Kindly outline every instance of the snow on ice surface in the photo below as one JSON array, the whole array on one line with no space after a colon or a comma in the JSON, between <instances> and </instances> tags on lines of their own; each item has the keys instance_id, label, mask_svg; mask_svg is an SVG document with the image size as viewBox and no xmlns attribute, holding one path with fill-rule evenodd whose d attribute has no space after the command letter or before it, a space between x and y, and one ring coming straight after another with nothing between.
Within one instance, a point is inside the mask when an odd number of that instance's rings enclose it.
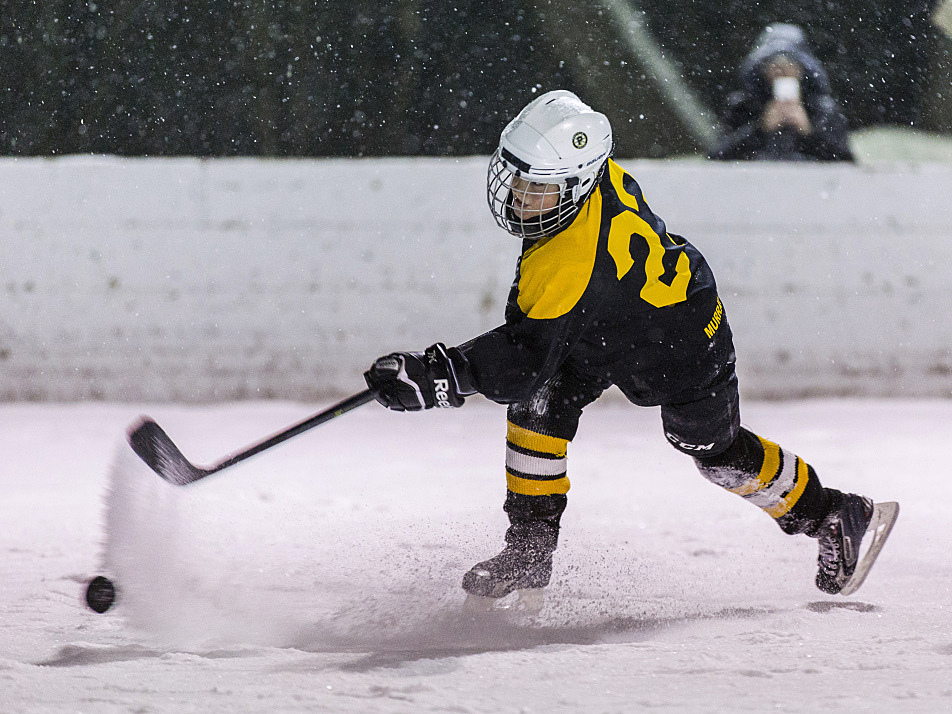
<instances>
[{"instance_id":1,"label":"snow on ice surface","mask_svg":"<svg viewBox=\"0 0 952 714\"><path fill-rule=\"evenodd\" d=\"M546 606L534 621L511 612L463 613L459 580L469 565L498 551L504 529L504 409L475 399L462 410L400 415L370 405L186 489L168 486L141 464L123 442L124 429L143 411L156 418L190 460L203 465L300 419L319 406L266 402L207 407L102 405L5 405L0 413L0 711L455 712L635 711L932 712L952 710L952 619L950 609L952 525L947 461L952 401L817 401L745 404L745 422L813 463L826 484L902 503L900 519L866 585L851 598L825 596L813 587L815 542L785 536L758 510L701 479L690 460L665 444L657 411L604 400L588 408L569 456L573 488ZM105 568L122 590L114 610L98 616L80 604L85 582Z\"/></svg>"}]
</instances>

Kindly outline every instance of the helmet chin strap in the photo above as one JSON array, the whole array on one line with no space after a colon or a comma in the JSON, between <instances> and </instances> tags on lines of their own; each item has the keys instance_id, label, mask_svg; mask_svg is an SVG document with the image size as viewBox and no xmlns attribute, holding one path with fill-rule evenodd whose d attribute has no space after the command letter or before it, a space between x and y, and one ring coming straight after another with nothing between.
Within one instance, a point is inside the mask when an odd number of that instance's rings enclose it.
<instances>
[{"instance_id":1,"label":"helmet chin strap","mask_svg":"<svg viewBox=\"0 0 952 714\"><path fill-rule=\"evenodd\" d=\"M578 178L574 178L575 184L573 187L573 200L580 205L588 196L594 188L601 180L608 163L608 158L607 156L597 171L587 177L585 181L581 182Z\"/></svg>"}]
</instances>

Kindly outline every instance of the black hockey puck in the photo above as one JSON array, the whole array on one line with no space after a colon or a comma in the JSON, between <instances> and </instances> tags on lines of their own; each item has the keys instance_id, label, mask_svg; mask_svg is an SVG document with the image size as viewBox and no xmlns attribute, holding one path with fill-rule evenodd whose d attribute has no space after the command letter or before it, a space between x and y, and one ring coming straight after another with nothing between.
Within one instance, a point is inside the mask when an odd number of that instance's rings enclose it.
<instances>
[{"instance_id":1,"label":"black hockey puck","mask_svg":"<svg viewBox=\"0 0 952 714\"><path fill-rule=\"evenodd\" d=\"M86 590L86 603L92 610L98 613L104 613L113 605L116 595L116 590L111 580L105 577L100 575L91 580Z\"/></svg>"}]
</instances>

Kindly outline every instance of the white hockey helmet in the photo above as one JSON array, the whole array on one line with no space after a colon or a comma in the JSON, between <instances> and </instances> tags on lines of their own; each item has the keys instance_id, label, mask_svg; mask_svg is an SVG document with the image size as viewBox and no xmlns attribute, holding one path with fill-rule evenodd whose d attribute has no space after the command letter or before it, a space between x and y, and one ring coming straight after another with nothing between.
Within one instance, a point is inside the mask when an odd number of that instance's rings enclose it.
<instances>
[{"instance_id":1,"label":"white hockey helmet","mask_svg":"<svg viewBox=\"0 0 952 714\"><path fill-rule=\"evenodd\" d=\"M599 180L613 145L611 126L606 116L595 111L570 91L556 90L545 93L528 104L502 132L499 145L490 162L487 183L488 202L498 224L512 234L524 238L536 238L555 234L569 225ZM553 197L546 200L546 208L528 212L522 206L527 197L539 206L545 195L559 197L556 205ZM513 181L517 182L517 191L513 190Z\"/></svg>"}]
</instances>

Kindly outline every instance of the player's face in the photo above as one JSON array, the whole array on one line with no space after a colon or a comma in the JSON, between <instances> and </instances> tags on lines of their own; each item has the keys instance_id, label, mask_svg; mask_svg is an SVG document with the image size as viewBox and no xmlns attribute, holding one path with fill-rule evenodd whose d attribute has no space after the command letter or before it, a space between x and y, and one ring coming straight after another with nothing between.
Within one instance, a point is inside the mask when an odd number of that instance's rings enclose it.
<instances>
[{"instance_id":1,"label":"player's face","mask_svg":"<svg viewBox=\"0 0 952 714\"><path fill-rule=\"evenodd\" d=\"M531 182L519 177L515 177L512 182L512 213L521 220L536 218L558 207L560 196L559 186L555 184L546 184Z\"/></svg>"}]
</instances>

